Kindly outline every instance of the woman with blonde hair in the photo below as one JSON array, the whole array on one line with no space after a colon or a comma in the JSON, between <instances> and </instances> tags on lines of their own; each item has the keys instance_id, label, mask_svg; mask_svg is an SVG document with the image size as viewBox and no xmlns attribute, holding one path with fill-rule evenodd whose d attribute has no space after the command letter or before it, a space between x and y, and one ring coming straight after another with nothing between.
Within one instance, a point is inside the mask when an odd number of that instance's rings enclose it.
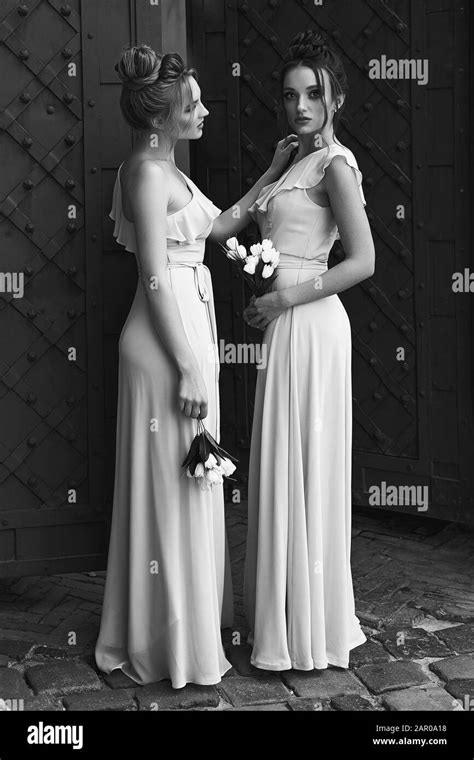
<instances>
[{"instance_id":1,"label":"woman with blonde hair","mask_svg":"<svg viewBox=\"0 0 474 760\"><path fill-rule=\"evenodd\" d=\"M187 478L181 466L197 430L197 418L204 420L209 433L219 442L219 367L212 283L209 270L203 263L205 243L212 230L213 238L224 241L242 227L232 208L222 213L175 164L174 150L177 140L197 140L202 136L207 110L203 104L195 70L186 68L178 53L157 54L147 45L125 48L116 69L122 81L121 108L127 123L139 133L132 152L120 166L115 184L111 216L117 241L136 256L139 277L135 296L119 342L119 379L113 512L101 624L95 651L96 664L106 673L119 668L139 685L170 678L173 688L182 688L189 682L206 685L218 683L231 666L223 651L220 627L232 624L233 605L229 556L226 544L222 479L209 490L201 490L195 478ZM250 220L247 210L264 186L278 177L287 162L294 143L289 139L279 143L272 166L237 205L243 220Z\"/></svg>"}]
</instances>

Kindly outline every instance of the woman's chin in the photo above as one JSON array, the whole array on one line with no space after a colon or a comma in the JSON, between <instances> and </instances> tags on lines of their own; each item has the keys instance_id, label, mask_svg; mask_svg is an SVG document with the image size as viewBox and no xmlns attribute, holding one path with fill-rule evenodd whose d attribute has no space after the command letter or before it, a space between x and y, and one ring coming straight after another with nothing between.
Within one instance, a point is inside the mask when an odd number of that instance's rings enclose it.
<instances>
[{"instance_id":1,"label":"woman's chin","mask_svg":"<svg viewBox=\"0 0 474 760\"><path fill-rule=\"evenodd\" d=\"M298 135L310 135L315 134L317 130L316 129L313 125L307 125L295 124L293 128L295 133Z\"/></svg>"}]
</instances>

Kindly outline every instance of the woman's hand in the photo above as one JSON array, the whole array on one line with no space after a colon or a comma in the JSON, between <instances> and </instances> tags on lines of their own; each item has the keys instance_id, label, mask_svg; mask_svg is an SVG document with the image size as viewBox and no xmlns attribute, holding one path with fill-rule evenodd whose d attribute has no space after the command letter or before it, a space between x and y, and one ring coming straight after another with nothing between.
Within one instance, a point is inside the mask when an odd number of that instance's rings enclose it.
<instances>
[{"instance_id":1,"label":"woman's hand","mask_svg":"<svg viewBox=\"0 0 474 760\"><path fill-rule=\"evenodd\" d=\"M205 382L197 365L186 371L181 371L179 377L179 387L178 391L179 403L179 409L185 416L203 419L207 417L208 411L208 400Z\"/></svg>"},{"instance_id":2,"label":"woman's hand","mask_svg":"<svg viewBox=\"0 0 474 760\"><path fill-rule=\"evenodd\" d=\"M278 177L282 174L283 170L286 169L292 151L299 146L299 139L296 134L292 134L278 142L271 165L268 170Z\"/></svg>"},{"instance_id":3,"label":"woman's hand","mask_svg":"<svg viewBox=\"0 0 474 760\"><path fill-rule=\"evenodd\" d=\"M258 298L252 297L249 305L244 312L244 320L251 326L263 331L269 323L275 319L287 309L283 299L281 291L273 291Z\"/></svg>"}]
</instances>

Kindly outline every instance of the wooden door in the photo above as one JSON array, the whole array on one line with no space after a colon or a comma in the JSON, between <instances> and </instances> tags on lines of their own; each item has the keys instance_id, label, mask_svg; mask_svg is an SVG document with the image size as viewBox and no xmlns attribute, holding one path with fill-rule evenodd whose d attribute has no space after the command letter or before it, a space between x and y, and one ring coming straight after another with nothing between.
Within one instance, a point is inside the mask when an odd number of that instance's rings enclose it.
<instances>
[{"instance_id":1,"label":"wooden door","mask_svg":"<svg viewBox=\"0 0 474 760\"><path fill-rule=\"evenodd\" d=\"M353 503L369 506L372 486L428 488L429 504L425 516L474 522L471 303L468 297L452 293L452 275L473 265L469 242L468 125L468 48L470 7L459 0L398 0L389 4L366 0L337 0L317 4L308 0L239 1L192 0L189 9L190 62L199 69L205 101L210 111L203 145L194 146L192 168L200 185L224 209L250 187L270 163L276 139L277 72L291 36L311 25L328 33L343 56L351 88L338 138L354 151L364 176L364 188L378 256L375 276L342 296L352 324L354 418ZM242 462L248 458L256 371L254 365L224 365L221 372L223 395L222 435L230 447L238 448ZM259 339L242 321L244 298L241 283L230 275L230 266L213 246L209 258L215 285L219 333L225 343L244 344ZM370 78L371 62L383 58L429 61L429 82L419 84L417 79ZM373 507L410 513L421 512L414 505ZM344 256L339 243L331 255L332 266ZM240 75L236 77L234 63L240 64Z\"/></svg>"},{"instance_id":2,"label":"wooden door","mask_svg":"<svg viewBox=\"0 0 474 760\"><path fill-rule=\"evenodd\" d=\"M185 50L184 1L164 4L131 0L71 0L67 2L36 0L21 4L13 0L2 0L0 11L0 127L0 286L0 576L104 569L106 560L114 468L117 373L117 341L130 305L136 282L135 260L114 243L109 213L116 169L133 145L133 134L122 119L119 107L120 84L114 68L123 44L140 41L161 48L164 33L175 49ZM186 151L180 150L181 166L186 170Z\"/></svg>"}]
</instances>

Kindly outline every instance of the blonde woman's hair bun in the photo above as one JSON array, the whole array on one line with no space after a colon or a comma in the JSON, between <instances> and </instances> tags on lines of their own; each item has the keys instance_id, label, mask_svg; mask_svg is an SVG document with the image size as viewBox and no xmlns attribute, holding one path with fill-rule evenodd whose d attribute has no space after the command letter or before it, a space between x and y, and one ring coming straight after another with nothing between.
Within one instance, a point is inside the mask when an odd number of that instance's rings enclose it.
<instances>
[{"instance_id":1,"label":"blonde woman's hair bun","mask_svg":"<svg viewBox=\"0 0 474 760\"><path fill-rule=\"evenodd\" d=\"M115 67L124 87L129 90L138 91L156 83L159 77L163 56L159 55L149 46L145 44L134 46L127 46L122 51L120 59Z\"/></svg>"}]
</instances>

